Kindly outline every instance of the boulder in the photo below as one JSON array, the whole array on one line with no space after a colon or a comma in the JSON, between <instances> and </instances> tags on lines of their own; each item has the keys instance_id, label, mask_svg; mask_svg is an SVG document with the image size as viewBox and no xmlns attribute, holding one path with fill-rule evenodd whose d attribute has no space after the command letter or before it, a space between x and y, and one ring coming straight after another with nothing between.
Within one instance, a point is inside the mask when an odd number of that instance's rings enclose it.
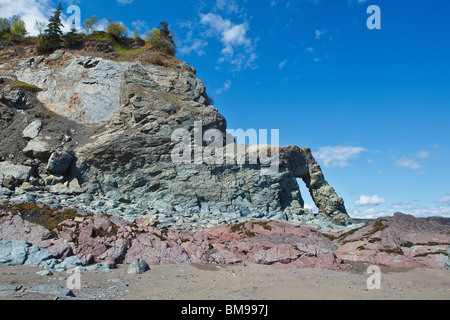
<instances>
[{"instance_id":1,"label":"boulder","mask_svg":"<svg viewBox=\"0 0 450 320\"><path fill-rule=\"evenodd\" d=\"M31 288L27 290L27 292L47 295L51 295L59 297L75 297L74 293L69 289L56 285L47 284L45 285L39 285Z\"/></svg>"},{"instance_id":2,"label":"boulder","mask_svg":"<svg viewBox=\"0 0 450 320\"><path fill-rule=\"evenodd\" d=\"M66 151L55 151L50 157L48 161L47 167L46 167L48 172L54 175L63 175L68 169L73 159L73 155L70 152Z\"/></svg>"},{"instance_id":3,"label":"boulder","mask_svg":"<svg viewBox=\"0 0 450 320\"><path fill-rule=\"evenodd\" d=\"M32 122L23 130L23 137L26 139L30 140L36 138L39 134L42 127L42 121L40 120L36 120Z\"/></svg>"},{"instance_id":4,"label":"boulder","mask_svg":"<svg viewBox=\"0 0 450 320\"><path fill-rule=\"evenodd\" d=\"M36 245L32 246L34 247L29 248L29 251L28 256L24 264L30 266L35 267L39 267L43 268L45 267L49 267L49 268L56 263L56 261L52 255L51 252L47 251L41 251L39 247ZM53 261L49 261L52 260L53 258Z\"/></svg>"},{"instance_id":5,"label":"boulder","mask_svg":"<svg viewBox=\"0 0 450 320\"><path fill-rule=\"evenodd\" d=\"M38 242L47 240L53 237L51 232L43 226L32 223L22 219L22 217L18 215L14 215L10 213L4 213L0 210L0 240L17 240L15 241L24 240L33 244Z\"/></svg>"},{"instance_id":6,"label":"boulder","mask_svg":"<svg viewBox=\"0 0 450 320\"><path fill-rule=\"evenodd\" d=\"M59 272L63 272L69 270L74 269L77 267L79 267L83 266L82 261L76 256L72 256L67 258L60 263L56 265L55 266L55 271Z\"/></svg>"},{"instance_id":7,"label":"boulder","mask_svg":"<svg viewBox=\"0 0 450 320\"><path fill-rule=\"evenodd\" d=\"M5 184L5 181L6 177L10 177L14 179L19 184L25 181L28 181L32 172L32 168L33 167L16 164L11 163L13 162L6 161L4 162L0 162L0 176L3 176L3 184Z\"/></svg>"},{"instance_id":8,"label":"boulder","mask_svg":"<svg viewBox=\"0 0 450 320\"><path fill-rule=\"evenodd\" d=\"M23 265L27 258L28 250L28 246L26 241L0 241L0 265L17 266Z\"/></svg>"},{"instance_id":9,"label":"boulder","mask_svg":"<svg viewBox=\"0 0 450 320\"><path fill-rule=\"evenodd\" d=\"M23 150L23 151L28 157L37 158L49 158L53 151L53 147L49 143L48 139L40 137L37 137L37 138L30 140L27 145Z\"/></svg>"},{"instance_id":10,"label":"boulder","mask_svg":"<svg viewBox=\"0 0 450 320\"><path fill-rule=\"evenodd\" d=\"M139 259L137 259L128 266L127 273L129 274L133 274L137 275L138 274L142 274L150 270L150 268L147 263L143 260Z\"/></svg>"}]
</instances>

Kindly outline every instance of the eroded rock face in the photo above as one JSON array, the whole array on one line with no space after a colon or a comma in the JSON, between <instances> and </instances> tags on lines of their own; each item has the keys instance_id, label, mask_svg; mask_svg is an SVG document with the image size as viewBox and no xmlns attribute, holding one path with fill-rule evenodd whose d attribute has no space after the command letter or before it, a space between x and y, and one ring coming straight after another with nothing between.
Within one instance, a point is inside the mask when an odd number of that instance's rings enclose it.
<instances>
[{"instance_id":1,"label":"eroded rock face","mask_svg":"<svg viewBox=\"0 0 450 320\"><path fill-rule=\"evenodd\" d=\"M430 222L418 219L410 215L406 215L401 213L397 213L392 217L380 218L364 227L339 239L339 247L336 253L338 257L344 260L353 261L365 262L378 265L385 265L393 267L406 268L442 268L446 266L450 269L450 262L448 255L450 244L450 227L432 221Z\"/></svg>"},{"instance_id":2,"label":"eroded rock face","mask_svg":"<svg viewBox=\"0 0 450 320\"><path fill-rule=\"evenodd\" d=\"M238 217L264 218L302 222L314 219L312 212L306 209L297 182L298 177L305 182L315 203L324 217L329 217L334 224L347 225L353 223L347 214L343 201L327 183L320 168L309 149L295 147L275 148L267 146L271 151L279 154L276 171L268 175L261 173L264 166L261 162L240 164L227 163L225 154L222 162L218 164L194 163L175 164L171 155L178 142L171 138L175 130L183 129L194 135L198 121L202 126L201 138L207 129L216 129L222 136L225 148L237 149L235 142L226 139L226 120L208 101L205 86L196 76L192 68L170 69L133 62L115 62L99 58L83 57L64 52L59 52L49 57L36 57L18 65L14 71L18 80L34 85L42 89L38 94L38 98L46 108L79 123L95 125L102 129L99 134L87 138L74 150L75 154L67 181L77 178L82 188L93 194L105 195L114 200L130 202L135 201L145 202L150 210L164 212L170 207L183 212L206 214L213 212L217 214ZM45 156L39 150L28 147L26 151L32 156ZM192 144L202 152L208 143L200 142L204 145ZM250 153L256 146L250 146L245 148ZM45 157L54 151L49 149Z\"/></svg>"}]
</instances>

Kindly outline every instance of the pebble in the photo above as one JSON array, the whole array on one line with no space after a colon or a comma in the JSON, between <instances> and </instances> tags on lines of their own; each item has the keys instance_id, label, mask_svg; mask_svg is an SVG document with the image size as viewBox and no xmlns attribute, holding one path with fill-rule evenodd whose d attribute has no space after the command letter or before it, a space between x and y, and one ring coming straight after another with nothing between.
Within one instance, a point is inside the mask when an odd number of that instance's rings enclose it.
<instances>
[{"instance_id":1,"label":"pebble","mask_svg":"<svg viewBox=\"0 0 450 320\"><path fill-rule=\"evenodd\" d=\"M54 274L49 270L42 270L35 273L42 276L49 276Z\"/></svg>"}]
</instances>

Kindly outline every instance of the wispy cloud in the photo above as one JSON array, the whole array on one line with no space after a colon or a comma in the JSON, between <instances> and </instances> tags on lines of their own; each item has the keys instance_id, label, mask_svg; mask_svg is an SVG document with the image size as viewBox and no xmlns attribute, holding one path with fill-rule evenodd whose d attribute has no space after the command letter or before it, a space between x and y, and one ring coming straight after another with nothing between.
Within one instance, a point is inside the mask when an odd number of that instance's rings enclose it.
<instances>
[{"instance_id":1,"label":"wispy cloud","mask_svg":"<svg viewBox=\"0 0 450 320\"><path fill-rule=\"evenodd\" d=\"M282 70L286 65L288 61L289 60L285 60L283 61L278 64L279 68L279 70Z\"/></svg>"},{"instance_id":2,"label":"wispy cloud","mask_svg":"<svg viewBox=\"0 0 450 320\"><path fill-rule=\"evenodd\" d=\"M366 3L367 0L348 0L348 5L352 6L353 5L360 5Z\"/></svg>"},{"instance_id":3,"label":"wispy cloud","mask_svg":"<svg viewBox=\"0 0 450 320\"><path fill-rule=\"evenodd\" d=\"M208 44L208 42L202 39L195 39L179 47L178 51L179 53L188 55L194 52L199 56L205 55L206 54L204 50L202 49L205 48Z\"/></svg>"},{"instance_id":4,"label":"wispy cloud","mask_svg":"<svg viewBox=\"0 0 450 320\"><path fill-rule=\"evenodd\" d=\"M346 167L350 165L350 161L356 159L361 153L369 151L362 147L348 146L328 146L324 147L320 147L318 151L314 152L314 156L319 162L323 163L324 167Z\"/></svg>"},{"instance_id":5,"label":"wispy cloud","mask_svg":"<svg viewBox=\"0 0 450 320\"><path fill-rule=\"evenodd\" d=\"M422 174L426 172L423 168L423 164L426 160L430 158L430 154L428 151L422 150L418 152L418 153L410 155L400 157L395 161L395 165L399 167L406 168L413 170L415 174Z\"/></svg>"},{"instance_id":6,"label":"wispy cloud","mask_svg":"<svg viewBox=\"0 0 450 320\"><path fill-rule=\"evenodd\" d=\"M117 0L117 3L123 5L131 4L135 1L133 0Z\"/></svg>"},{"instance_id":7,"label":"wispy cloud","mask_svg":"<svg viewBox=\"0 0 450 320\"><path fill-rule=\"evenodd\" d=\"M444 204L450 206L450 192L448 192L445 196L441 198L436 201L439 204Z\"/></svg>"},{"instance_id":8,"label":"wispy cloud","mask_svg":"<svg viewBox=\"0 0 450 320\"><path fill-rule=\"evenodd\" d=\"M139 30L140 32L144 32L149 29L147 23L144 21L140 19L137 20L133 21L132 20L131 24L134 28Z\"/></svg>"},{"instance_id":9,"label":"wispy cloud","mask_svg":"<svg viewBox=\"0 0 450 320\"><path fill-rule=\"evenodd\" d=\"M320 39L321 38L327 33L327 29L323 28L324 29L316 29L315 31L315 35L316 39Z\"/></svg>"},{"instance_id":10,"label":"wispy cloud","mask_svg":"<svg viewBox=\"0 0 450 320\"><path fill-rule=\"evenodd\" d=\"M216 90L216 94L221 94L226 91L230 89L231 85L231 80L228 80L224 83L223 87L219 88Z\"/></svg>"}]
</instances>

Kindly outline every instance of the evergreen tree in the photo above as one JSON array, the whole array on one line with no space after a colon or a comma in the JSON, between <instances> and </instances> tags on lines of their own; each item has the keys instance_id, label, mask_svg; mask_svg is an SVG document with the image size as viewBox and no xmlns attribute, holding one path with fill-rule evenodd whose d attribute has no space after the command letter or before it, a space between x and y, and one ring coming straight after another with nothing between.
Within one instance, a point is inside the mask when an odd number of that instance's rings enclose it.
<instances>
[{"instance_id":1,"label":"evergreen tree","mask_svg":"<svg viewBox=\"0 0 450 320\"><path fill-rule=\"evenodd\" d=\"M164 21L159 24L158 28L147 32L146 35L147 41L154 50L158 51L164 55L169 55L174 56L176 51L176 47L174 39L175 35L170 29L167 22Z\"/></svg>"},{"instance_id":2,"label":"evergreen tree","mask_svg":"<svg viewBox=\"0 0 450 320\"><path fill-rule=\"evenodd\" d=\"M60 48L62 43L62 37L63 33L61 29L63 26L61 22L61 15L62 7L60 3L53 16L49 19L49 23L43 34L40 38L39 45L38 43L37 49L40 53L45 52L49 52L56 50Z\"/></svg>"}]
</instances>

